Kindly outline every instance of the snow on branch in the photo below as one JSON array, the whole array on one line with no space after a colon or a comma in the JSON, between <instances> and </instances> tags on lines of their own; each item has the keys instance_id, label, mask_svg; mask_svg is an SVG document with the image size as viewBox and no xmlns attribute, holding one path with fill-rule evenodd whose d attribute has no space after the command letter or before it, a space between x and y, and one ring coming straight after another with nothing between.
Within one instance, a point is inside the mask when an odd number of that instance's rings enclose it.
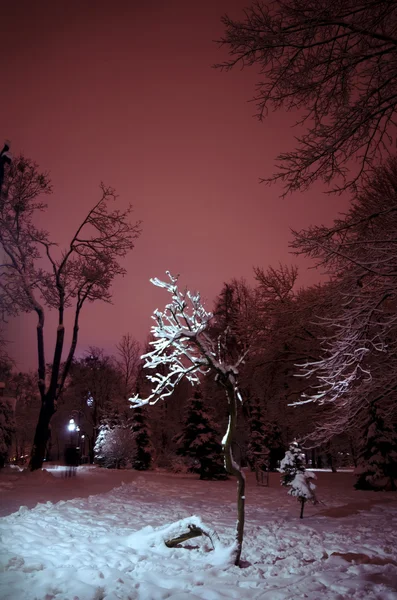
<instances>
[{"instance_id":1,"label":"snow on branch","mask_svg":"<svg viewBox=\"0 0 397 600\"><path fill-rule=\"evenodd\" d=\"M151 329L154 340L149 343L154 349L140 357L145 360L144 367L155 370L155 374L146 376L153 385L151 394L144 400L137 395L129 399L133 406L142 406L146 404L154 404L159 400L170 396L181 380L185 377L192 385L199 384L201 374L205 375L213 368L219 376L227 377L232 380L237 374L237 365L224 365L216 346L206 332L213 315L204 308L199 293L192 293L188 290L180 291L178 284L178 276L173 276L167 270L168 282L155 278L150 280L153 285L164 289L171 294L172 302L166 305L164 311L155 310L152 318L155 322Z\"/></svg>"}]
</instances>

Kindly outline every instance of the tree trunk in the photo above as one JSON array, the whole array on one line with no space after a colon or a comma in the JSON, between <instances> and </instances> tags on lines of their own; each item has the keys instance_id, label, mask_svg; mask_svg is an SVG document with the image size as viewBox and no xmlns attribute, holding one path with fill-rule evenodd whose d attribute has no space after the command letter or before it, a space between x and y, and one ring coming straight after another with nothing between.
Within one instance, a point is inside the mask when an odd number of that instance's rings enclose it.
<instances>
[{"instance_id":1,"label":"tree trunk","mask_svg":"<svg viewBox=\"0 0 397 600\"><path fill-rule=\"evenodd\" d=\"M14 439L15 454L16 460L16 464L19 464L19 458L21 454L20 452L19 445L19 441L17 432L15 430Z\"/></svg>"},{"instance_id":2,"label":"tree trunk","mask_svg":"<svg viewBox=\"0 0 397 600\"><path fill-rule=\"evenodd\" d=\"M303 516L305 502L305 499L303 498L300 499L301 505L300 517L302 520Z\"/></svg>"},{"instance_id":3,"label":"tree trunk","mask_svg":"<svg viewBox=\"0 0 397 600\"><path fill-rule=\"evenodd\" d=\"M354 467L356 467L358 466L357 455L356 447L353 440L353 437L349 437L349 444L352 458Z\"/></svg>"},{"instance_id":4,"label":"tree trunk","mask_svg":"<svg viewBox=\"0 0 397 600\"><path fill-rule=\"evenodd\" d=\"M243 540L245 516L245 476L239 465L235 462L232 451L232 443L236 429L237 413L237 402L235 384L228 379L224 385L228 399L229 411L229 423L227 432L223 440L224 453L226 470L237 478L237 519L235 565L239 567Z\"/></svg>"},{"instance_id":5,"label":"tree trunk","mask_svg":"<svg viewBox=\"0 0 397 600\"><path fill-rule=\"evenodd\" d=\"M51 418L55 411L54 408L54 400L50 401L46 398L42 403L37 426L36 428L32 450L30 464L30 470L34 470L41 469L45 456L48 441L50 434L49 426Z\"/></svg>"}]
</instances>

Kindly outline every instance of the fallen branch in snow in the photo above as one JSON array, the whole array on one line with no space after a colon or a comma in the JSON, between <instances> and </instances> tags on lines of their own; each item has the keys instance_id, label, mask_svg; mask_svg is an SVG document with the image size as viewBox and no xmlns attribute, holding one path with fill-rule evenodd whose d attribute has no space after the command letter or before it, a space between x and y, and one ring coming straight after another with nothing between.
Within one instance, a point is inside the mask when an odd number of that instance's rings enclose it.
<instances>
[{"instance_id":1,"label":"fallen branch in snow","mask_svg":"<svg viewBox=\"0 0 397 600\"><path fill-rule=\"evenodd\" d=\"M165 545L170 548L177 546L177 545L195 537L198 537L203 535L209 538L214 550L215 546L211 536L208 532L201 528L193 524L187 524L188 531L178 536L178 537L167 540L164 540Z\"/></svg>"}]
</instances>

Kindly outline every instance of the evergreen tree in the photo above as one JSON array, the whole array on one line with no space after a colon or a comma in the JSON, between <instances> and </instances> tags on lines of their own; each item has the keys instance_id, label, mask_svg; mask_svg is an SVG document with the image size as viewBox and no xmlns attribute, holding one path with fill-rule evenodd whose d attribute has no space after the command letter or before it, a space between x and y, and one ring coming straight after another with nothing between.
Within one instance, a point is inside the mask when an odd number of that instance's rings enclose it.
<instances>
[{"instance_id":1,"label":"evergreen tree","mask_svg":"<svg viewBox=\"0 0 397 600\"><path fill-rule=\"evenodd\" d=\"M9 403L0 397L0 468L3 468L8 455L8 452L11 445L12 440L12 436L15 431L15 427L14 414L12 409Z\"/></svg>"},{"instance_id":2,"label":"evergreen tree","mask_svg":"<svg viewBox=\"0 0 397 600\"><path fill-rule=\"evenodd\" d=\"M137 470L149 470L153 462L154 450L151 440L151 435L146 408L142 407L138 407L134 409L132 416L131 427L135 443L135 447L132 462L132 467Z\"/></svg>"},{"instance_id":3,"label":"evergreen tree","mask_svg":"<svg viewBox=\"0 0 397 600\"><path fill-rule=\"evenodd\" d=\"M365 490L377 490L395 491L397 488L397 435L393 428L385 423L374 402L370 407L369 416L365 428L364 443L359 454L357 467L354 471L358 478L355 487L356 489Z\"/></svg>"},{"instance_id":4,"label":"evergreen tree","mask_svg":"<svg viewBox=\"0 0 397 600\"><path fill-rule=\"evenodd\" d=\"M210 413L209 409L205 404L201 392L197 388L189 400L186 409L184 426L182 434L177 439L178 453L184 456L188 456L196 460L198 464L197 471L200 475L200 479L226 479L227 475L224 467L222 455L222 447L219 438L219 433Z\"/></svg>"},{"instance_id":5,"label":"evergreen tree","mask_svg":"<svg viewBox=\"0 0 397 600\"><path fill-rule=\"evenodd\" d=\"M249 439L246 457L252 471L259 469L265 471L269 470L269 458L270 454L269 443L269 428L262 417L261 410L259 403L254 401L251 405L250 409L249 426Z\"/></svg>"},{"instance_id":6,"label":"evergreen tree","mask_svg":"<svg viewBox=\"0 0 397 600\"><path fill-rule=\"evenodd\" d=\"M289 494L296 497L301 505L300 518L303 518L303 512L305 503L308 499L315 504L317 501L314 491L316 487L312 480L316 477L314 473L310 471L306 471L305 464L305 456L296 441L290 444L289 450L286 453L284 458L281 462L279 470L282 474L281 479L281 484L285 486L290 486Z\"/></svg>"}]
</instances>

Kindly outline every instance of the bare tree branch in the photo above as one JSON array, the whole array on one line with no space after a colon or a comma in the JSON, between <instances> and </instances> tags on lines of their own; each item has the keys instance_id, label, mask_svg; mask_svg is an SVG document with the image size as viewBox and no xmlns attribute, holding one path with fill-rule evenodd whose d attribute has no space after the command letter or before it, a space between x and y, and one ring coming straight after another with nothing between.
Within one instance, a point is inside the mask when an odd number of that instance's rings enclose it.
<instances>
[{"instance_id":1,"label":"bare tree branch","mask_svg":"<svg viewBox=\"0 0 397 600\"><path fill-rule=\"evenodd\" d=\"M228 70L236 66L259 66L260 79L254 99L258 109L257 116L261 120L272 110L284 109L303 112L303 116L297 118L297 123L306 127L306 132L297 137L296 150L282 153L277 157L278 172L262 181L283 181L286 192L305 189L318 179L334 186L333 191L340 191L363 183L384 154L394 152L397 72L397 7L391 0L366 1L348 0L288 0L268 3L255 2L245 12L244 20L236 21L224 16L225 35L218 43L227 48L231 58L215 67Z\"/></svg>"}]
</instances>

